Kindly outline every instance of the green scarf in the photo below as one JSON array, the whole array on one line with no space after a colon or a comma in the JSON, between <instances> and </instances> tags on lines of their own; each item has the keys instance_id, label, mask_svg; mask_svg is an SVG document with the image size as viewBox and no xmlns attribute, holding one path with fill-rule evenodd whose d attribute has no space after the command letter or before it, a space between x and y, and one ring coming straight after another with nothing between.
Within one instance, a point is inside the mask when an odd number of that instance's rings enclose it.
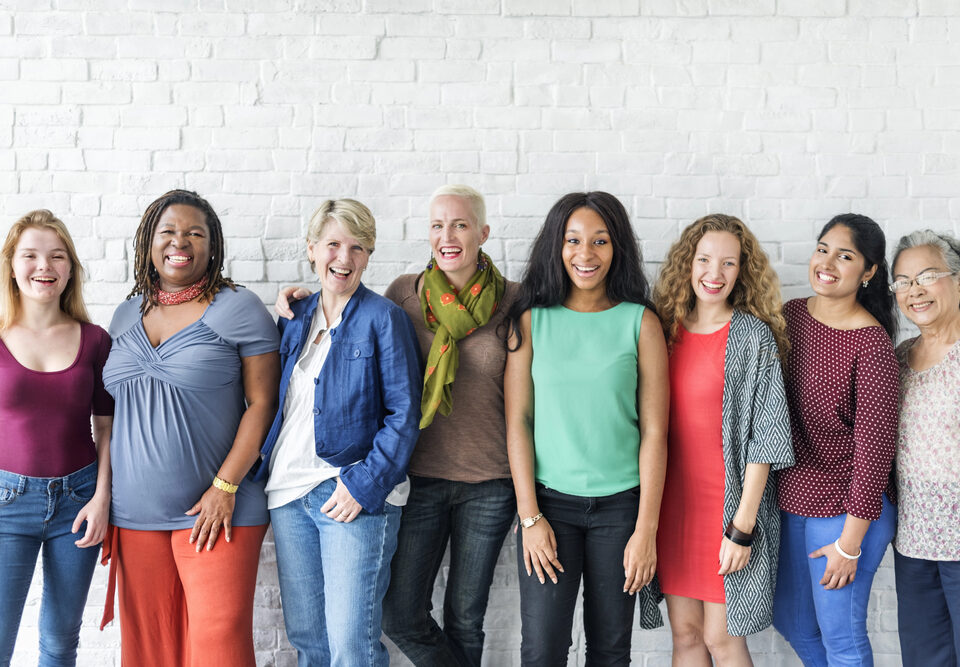
<instances>
[{"instance_id":1,"label":"green scarf","mask_svg":"<svg viewBox=\"0 0 960 667\"><path fill-rule=\"evenodd\" d=\"M459 293L449 282L445 274L431 261L424 272L420 300L426 327L435 334L427 359L422 398L420 428L424 429L431 424L437 411L446 417L452 410L452 385L458 368L459 356L457 342L487 323L496 311L505 289L505 280L486 254L481 252L477 271Z\"/></svg>"}]
</instances>

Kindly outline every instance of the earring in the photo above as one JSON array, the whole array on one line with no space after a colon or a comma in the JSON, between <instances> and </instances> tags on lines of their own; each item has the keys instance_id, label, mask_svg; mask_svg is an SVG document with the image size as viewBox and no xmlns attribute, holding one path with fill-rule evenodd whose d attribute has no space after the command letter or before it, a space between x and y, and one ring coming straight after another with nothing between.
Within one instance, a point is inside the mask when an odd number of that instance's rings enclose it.
<instances>
[{"instance_id":1,"label":"earring","mask_svg":"<svg viewBox=\"0 0 960 667\"><path fill-rule=\"evenodd\" d=\"M866 289L868 287L869 283L869 281L868 280L864 280L862 283L862 288Z\"/></svg>"},{"instance_id":2,"label":"earring","mask_svg":"<svg viewBox=\"0 0 960 667\"><path fill-rule=\"evenodd\" d=\"M477 264L477 270L482 271L486 269L488 265L482 250L481 246L478 251Z\"/></svg>"}]
</instances>

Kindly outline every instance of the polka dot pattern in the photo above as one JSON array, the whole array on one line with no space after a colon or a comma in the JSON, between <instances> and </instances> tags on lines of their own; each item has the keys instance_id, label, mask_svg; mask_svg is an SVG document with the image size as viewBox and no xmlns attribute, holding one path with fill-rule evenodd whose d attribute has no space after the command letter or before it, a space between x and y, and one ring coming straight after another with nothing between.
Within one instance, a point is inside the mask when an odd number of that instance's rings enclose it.
<instances>
[{"instance_id":1,"label":"polka dot pattern","mask_svg":"<svg viewBox=\"0 0 960 667\"><path fill-rule=\"evenodd\" d=\"M890 474L895 451L898 417L898 364L891 341L883 329L877 326L851 330L834 329L814 319L808 312L805 299L796 299L784 306L791 346L785 377L796 462L795 466L780 473L778 498L781 509L806 517L830 517L845 513L875 521L880 515L884 490L894 499L894 491Z\"/></svg>"}]
</instances>

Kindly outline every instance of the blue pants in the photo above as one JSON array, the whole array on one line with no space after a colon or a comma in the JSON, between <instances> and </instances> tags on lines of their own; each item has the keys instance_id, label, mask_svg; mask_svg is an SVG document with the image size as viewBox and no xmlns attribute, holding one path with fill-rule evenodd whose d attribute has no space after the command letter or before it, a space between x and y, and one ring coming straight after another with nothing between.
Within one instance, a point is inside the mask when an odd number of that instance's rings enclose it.
<instances>
[{"instance_id":1,"label":"blue pants","mask_svg":"<svg viewBox=\"0 0 960 667\"><path fill-rule=\"evenodd\" d=\"M39 623L40 667L67 667L75 665L81 620L92 576L100 551L98 547L79 548L73 543L82 537L86 524L75 534L71 533L71 527L80 509L93 497L96 488L97 468L95 463L65 477L37 478L0 471L0 604L0 666L7 667L10 663L23 610L38 556L42 549L43 586Z\"/></svg>"},{"instance_id":2,"label":"blue pants","mask_svg":"<svg viewBox=\"0 0 960 667\"><path fill-rule=\"evenodd\" d=\"M270 511L275 538L280 589L287 636L297 650L299 667L387 666L389 662L387 650L381 642L381 604L390 579L390 560L396 548L396 539L400 518L400 508L386 503L383 513L373 514L363 511L350 523L338 523L319 510L336 488L336 478L322 482L305 496Z\"/></svg>"},{"instance_id":3,"label":"blue pants","mask_svg":"<svg viewBox=\"0 0 960 667\"><path fill-rule=\"evenodd\" d=\"M521 604L521 661L524 666L556 667L567 663L574 612L580 584L583 578L583 619L586 642L586 660L588 665L629 665L634 613L636 597L622 591L625 581L623 562L625 547L635 528L639 502L639 488L603 497L580 497L562 493L537 484L538 506L550 523L557 541L558 558L565 572L557 572L558 584L548 580L542 585L535 574L528 576L524 564L521 533L518 538L518 567Z\"/></svg>"},{"instance_id":4,"label":"blue pants","mask_svg":"<svg viewBox=\"0 0 960 667\"><path fill-rule=\"evenodd\" d=\"M934 561L907 557L894 550L900 645L904 667L951 666L957 665L960 654L960 561Z\"/></svg>"},{"instance_id":5,"label":"blue pants","mask_svg":"<svg viewBox=\"0 0 960 667\"><path fill-rule=\"evenodd\" d=\"M835 541L841 534L846 514L825 518L809 518L782 511L782 531L774 610L774 626L790 643L806 667L870 667L874 663L866 628L867 608L873 579L895 531L897 512L885 495L880 519L872 522L861 544L862 554L858 562L854 581L840 589L828 590L819 583L826 569L826 557L808 558L810 553Z\"/></svg>"},{"instance_id":6,"label":"blue pants","mask_svg":"<svg viewBox=\"0 0 960 667\"><path fill-rule=\"evenodd\" d=\"M505 537L516 516L513 486L509 479L470 483L411 476L411 491L407 504L403 509L396 554L393 559L391 583L384 602L383 631L417 667L466 665L480 667L484 638L483 623L496 563ZM446 580L442 630L432 616L432 591L449 540L450 546L449 573Z\"/></svg>"}]
</instances>

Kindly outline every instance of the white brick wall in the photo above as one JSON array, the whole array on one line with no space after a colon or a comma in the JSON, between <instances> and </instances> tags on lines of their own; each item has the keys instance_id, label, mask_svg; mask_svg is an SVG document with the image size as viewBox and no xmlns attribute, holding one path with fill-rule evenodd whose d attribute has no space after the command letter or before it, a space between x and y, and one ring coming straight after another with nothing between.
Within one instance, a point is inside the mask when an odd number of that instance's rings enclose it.
<instances>
[{"instance_id":1,"label":"white brick wall","mask_svg":"<svg viewBox=\"0 0 960 667\"><path fill-rule=\"evenodd\" d=\"M513 279L519 278L532 237L550 204L568 189L606 189L620 196L630 210L648 260L659 261L682 225L711 210L735 213L750 223L776 261L788 297L807 292L804 266L816 228L835 213L853 210L873 215L892 237L921 226L955 230L960 204L960 5L943 0L0 0L0 228L31 208L49 207L69 222L92 278L87 295L97 322L105 323L130 286L130 240L143 208L158 194L175 186L196 189L211 200L225 221L231 273L269 301L279 285L309 279L300 237L305 219L325 196L354 196L370 204L379 219L380 241L367 278L380 290L398 273L418 269L427 259L424 216L428 193L442 182L467 182L486 192L493 234L485 248ZM511 540L501 557L488 615L488 665L517 664L519 627ZM265 545L256 612L258 653L261 665L295 665L283 636L272 544ZM870 626L879 666L899 664L892 572L887 563L875 583ZM105 585L102 571L95 580L82 636L81 665L118 665L118 629L96 630ZM636 631L636 664L668 665L670 634ZM771 630L750 639L759 665L798 664L782 641ZM28 665L35 657L38 586L29 598L14 664ZM576 634L572 664L582 664L583 636Z\"/></svg>"}]
</instances>

